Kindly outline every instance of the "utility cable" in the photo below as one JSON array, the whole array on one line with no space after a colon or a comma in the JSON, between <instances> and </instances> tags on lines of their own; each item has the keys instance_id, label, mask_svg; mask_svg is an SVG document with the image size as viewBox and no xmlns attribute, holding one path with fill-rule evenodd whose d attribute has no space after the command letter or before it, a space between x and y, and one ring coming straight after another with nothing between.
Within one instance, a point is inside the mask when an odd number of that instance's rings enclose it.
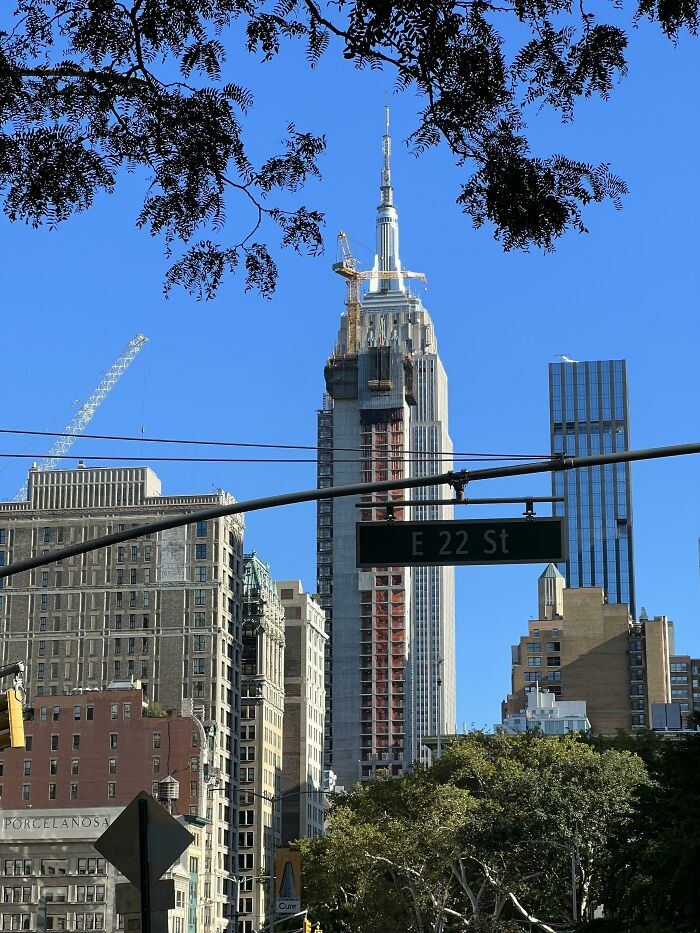
<instances>
[{"instance_id":1,"label":"utility cable","mask_svg":"<svg viewBox=\"0 0 700 933\"><path fill-rule=\"evenodd\" d=\"M163 438L153 438L138 436L109 435L82 433L81 438L130 442L206 446L239 447L249 447L269 449L300 450L328 450L332 448L316 445L286 444L208 440ZM472 457L480 459L507 459L511 460L522 459L529 460L548 459L552 454L512 454L496 453L435 451L430 453L449 455L453 457ZM22 435L48 437L57 437L68 436L60 432L40 431L0 428L0 434ZM363 452L369 445L363 447L332 447L333 451L350 452ZM424 453L421 451L407 450L406 453Z\"/></svg>"},{"instance_id":2,"label":"utility cable","mask_svg":"<svg viewBox=\"0 0 700 933\"><path fill-rule=\"evenodd\" d=\"M413 477L331 487L302 490L237 502L218 503L209 507L175 515L170 515L133 527L69 545L48 553L21 559L0 568L0 579L40 566L44 566L65 559L169 529L226 516L315 501L436 485L448 485L459 491L471 482L544 473L552 473L614 463L622 463L696 454L700 454L700 442L679 445L583 456L558 456L548 461L489 467L471 471L447 472L425 477Z\"/></svg>"},{"instance_id":3,"label":"utility cable","mask_svg":"<svg viewBox=\"0 0 700 933\"><path fill-rule=\"evenodd\" d=\"M141 462L230 463L319 463L318 458L264 458L177 457L157 456L146 457L101 455L67 455L61 456L61 460L96 461L111 461L135 463ZM398 454L376 454L362 458L334 458L326 463L341 464L353 463L360 464L370 462L398 462L409 463L444 462L448 463L459 462L498 462L513 459L508 457L489 457L437 456L431 452L421 453L421 456L405 457L402 452ZM43 455L24 453L14 453L0 452L0 458L39 460Z\"/></svg>"}]
</instances>

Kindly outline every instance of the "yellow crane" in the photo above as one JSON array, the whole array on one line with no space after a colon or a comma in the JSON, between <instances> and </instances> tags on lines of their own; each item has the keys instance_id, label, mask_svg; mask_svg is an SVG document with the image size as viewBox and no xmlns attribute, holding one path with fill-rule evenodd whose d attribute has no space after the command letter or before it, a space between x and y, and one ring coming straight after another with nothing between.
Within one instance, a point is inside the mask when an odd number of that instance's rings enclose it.
<instances>
[{"instance_id":1,"label":"yellow crane","mask_svg":"<svg viewBox=\"0 0 700 933\"><path fill-rule=\"evenodd\" d=\"M358 261L352 254L347 234L341 230L338 235L338 247L342 259L332 265L333 271L345 278L347 285L346 303L347 315L347 355L356 355L359 348L360 302L360 282L374 278L387 279L411 278L426 282L426 277L424 273L405 271L383 271L379 270L361 271L357 269Z\"/></svg>"}]
</instances>

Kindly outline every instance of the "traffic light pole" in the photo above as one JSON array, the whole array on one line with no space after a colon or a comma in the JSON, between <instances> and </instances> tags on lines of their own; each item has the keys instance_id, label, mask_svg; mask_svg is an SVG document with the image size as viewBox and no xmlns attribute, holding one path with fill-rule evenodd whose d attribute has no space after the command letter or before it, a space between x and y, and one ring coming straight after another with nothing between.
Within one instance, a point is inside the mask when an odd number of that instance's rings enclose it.
<instances>
[{"instance_id":1,"label":"traffic light pole","mask_svg":"<svg viewBox=\"0 0 700 933\"><path fill-rule=\"evenodd\" d=\"M75 544L0 567L0 579L34 568L172 528L235 514L239 514L299 503L397 490L444 485L452 486L461 500L466 484L478 481L551 472L559 472L601 465L673 457L700 453L700 443L687 444L578 457L559 455L549 460L473 470L452 471L435 475L332 487L293 492L211 507L165 518Z\"/></svg>"}]
</instances>

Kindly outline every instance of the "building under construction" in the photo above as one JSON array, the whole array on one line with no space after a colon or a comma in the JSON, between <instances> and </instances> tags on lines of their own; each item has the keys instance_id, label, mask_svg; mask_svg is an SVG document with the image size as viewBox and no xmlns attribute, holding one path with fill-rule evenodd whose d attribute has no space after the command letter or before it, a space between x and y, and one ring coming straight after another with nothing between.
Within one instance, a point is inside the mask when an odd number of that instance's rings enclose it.
<instances>
[{"instance_id":1,"label":"building under construction","mask_svg":"<svg viewBox=\"0 0 700 933\"><path fill-rule=\"evenodd\" d=\"M363 497L339 499L318 503L318 590L327 615L327 701L325 762L345 787L385 767L398 776L421 754L422 736L454 731L455 711L454 630L454 580L452 567L379 567L359 572L355 564L355 522L386 519L386 500L396 503L395 519L448 519L452 511L449 506L400 506L405 492ZM325 368L326 396L318 417L319 487L434 474L451 468L451 447L447 419L447 379L438 354L432 319L411 285L425 276L404 270L399 259L399 227L390 174L390 140L387 114L381 181L381 199L377 214L377 250L373 270L360 272L343 233L340 237L342 260L333 268L347 280L348 296L335 348ZM415 499L434 499L438 490L429 486L415 491Z\"/></svg>"}]
</instances>

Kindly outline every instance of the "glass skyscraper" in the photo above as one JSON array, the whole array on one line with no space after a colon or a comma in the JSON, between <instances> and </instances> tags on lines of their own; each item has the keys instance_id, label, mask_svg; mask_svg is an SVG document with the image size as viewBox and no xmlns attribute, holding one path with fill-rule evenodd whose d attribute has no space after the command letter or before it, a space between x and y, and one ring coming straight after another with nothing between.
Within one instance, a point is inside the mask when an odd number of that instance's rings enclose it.
<instances>
[{"instance_id":1,"label":"glass skyscraper","mask_svg":"<svg viewBox=\"0 0 700 933\"><path fill-rule=\"evenodd\" d=\"M569 587L603 586L610 603L626 603L635 618L630 463L619 463L552 474L553 496L564 496L565 502L554 504L554 513L567 519L568 554L566 563L558 565ZM580 456L628 450L630 446L626 361L622 360L549 363L551 450L553 454Z\"/></svg>"}]
</instances>

